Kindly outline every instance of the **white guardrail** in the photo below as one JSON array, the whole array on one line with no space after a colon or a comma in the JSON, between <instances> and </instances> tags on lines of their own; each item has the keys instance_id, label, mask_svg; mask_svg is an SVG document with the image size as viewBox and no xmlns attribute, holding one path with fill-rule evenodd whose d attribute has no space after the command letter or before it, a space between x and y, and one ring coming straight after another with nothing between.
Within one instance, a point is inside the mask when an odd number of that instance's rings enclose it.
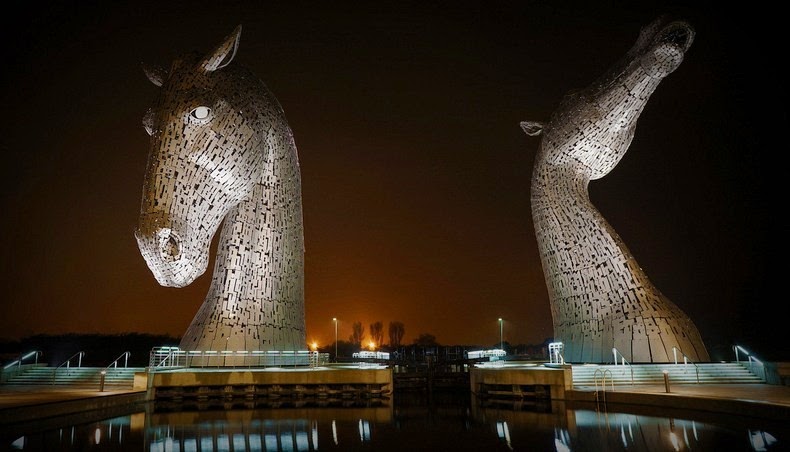
<instances>
[{"instance_id":1,"label":"white guardrail","mask_svg":"<svg viewBox=\"0 0 790 452\"><path fill-rule=\"evenodd\" d=\"M326 364L329 360L329 354L306 350L292 351L191 351L183 350L177 347L155 347L150 353L149 366L150 370L160 370L176 368L215 367L314 367Z\"/></svg>"}]
</instances>

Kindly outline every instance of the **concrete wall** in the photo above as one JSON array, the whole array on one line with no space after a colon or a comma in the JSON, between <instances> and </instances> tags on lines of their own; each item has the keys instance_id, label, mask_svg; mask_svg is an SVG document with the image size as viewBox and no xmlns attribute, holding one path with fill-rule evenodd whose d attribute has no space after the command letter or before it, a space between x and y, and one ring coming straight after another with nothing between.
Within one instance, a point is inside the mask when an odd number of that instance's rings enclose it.
<instances>
[{"instance_id":1,"label":"concrete wall","mask_svg":"<svg viewBox=\"0 0 790 452\"><path fill-rule=\"evenodd\" d=\"M543 366L535 366L533 367L511 367L489 368L474 368L470 370L470 385L472 393L477 394L482 385L505 385L532 386L537 385L550 386L551 400L565 400L565 390L572 390L572 373L570 365L563 368L550 368Z\"/></svg>"},{"instance_id":2,"label":"concrete wall","mask_svg":"<svg viewBox=\"0 0 790 452\"><path fill-rule=\"evenodd\" d=\"M353 369L331 370L320 369L285 371L244 371L239 369L230 371L189 371L159 372L151 374L152 380L150 386L154 387L169 386L217 386L230 385L234 386L249 385L263 385L280 384L287 385L300 384L304 385L317 384L356 384L363 383L392 385L392 369Z\"/></svg>"}]
</instances>

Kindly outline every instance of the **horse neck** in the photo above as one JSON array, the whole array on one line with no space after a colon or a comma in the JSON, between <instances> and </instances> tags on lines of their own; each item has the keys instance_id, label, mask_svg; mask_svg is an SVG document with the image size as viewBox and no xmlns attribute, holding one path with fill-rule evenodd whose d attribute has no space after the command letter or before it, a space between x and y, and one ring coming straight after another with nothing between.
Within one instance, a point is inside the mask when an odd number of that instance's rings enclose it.
<instances>
[{"instance_id":1,"label":"horse neck","mask_svg":"<svg viewBox=\"0 0 790 452\"><path fill-rule=\"evenodd\" d=\"M223 223L217 254L214 279L211 286L224 285L247 299L289 299L303 297L303 258L304 254L300 175L296 148L288 126L280 127L271 127L260 150L265 154L263 168L258 179L254 184L251 196L241 202L229 212Z\"/></svg>"},{"instance_id":2,"label":"horse neck","mask_svg":"<svg viewBox=\"0 0 790 452\"><path fill-rule=\"evenodd\" d=\"M570 168L543 163L536 165L531 192L531 201L533 220L545 275L547 281L552 279L554 274L584 276L584 269L609 261L614 264L611 270L617 280L624 281L631 286L636 279L644 286L651 285L622 239L589 199L588 188L589 178ZM563 291L560 287L548 284L549 291Z\"/></svg>"},{"instance_id":3,"label":"horse neck","mask_svg":"<svg viewBox=\"0 0 790 452\"><path fill-rule=\"evenodd\" d=\"M531 198L532 213L538 242L542 249L541 256L544 268L561 273L581 272L581 268L608 260L616 261L617 265L614 271L618 279L632 286L635 280L642 281L643 286L651 286L649 281L618 234L590 201L588 189L591 171L584 165L594 165L598 157L597 153L583 153L590 160L567 165L556 165L546 161L547 152L555 150L541 148L532 177ZM604 88L598 85L583 96L596 106L596 111L616 122L619 130L627 131L632 135L639 116L661 80L648 75L642 70L637 68L625 72L617 79L617 83L606 83ZM616 165L625 153L628 147L612 153L612 165ZM606 143L615 147L624 145L619 140L604 135ZM578 122L582 119L575 117L576 110L571 110L570 116L563 119L569 122ZM632 138L628 137L624 146L629 146Z\"/></svg>"}]
</instances>

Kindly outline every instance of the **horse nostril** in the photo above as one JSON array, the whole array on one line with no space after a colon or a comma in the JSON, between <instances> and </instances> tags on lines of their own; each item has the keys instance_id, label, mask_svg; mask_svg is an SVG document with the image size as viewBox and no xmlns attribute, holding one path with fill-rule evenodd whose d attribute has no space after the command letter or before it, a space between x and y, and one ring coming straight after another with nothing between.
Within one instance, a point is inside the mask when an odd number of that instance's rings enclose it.
<instances>
[{"instance_id":1,"label":"horse nostril","mask_svg":"<svg viewBox=\"0 0 790 452\"><path fill-rule=\"evenodd\" d=\"M689 35L686 29L678 28L671 31L664 36L664 42L671 43L676 45L681 48L685 48L688 40Z\"/></svg>"},{"instance_id":2,"label":"horse nostril","mask_svg":"<svg viewBox=\"0 0 790 452\"><path fill-rule=\"evenodd\" d=\"M694 32L692 28L686 24L681 22L676 22L668 26L661 32L659 41L666 44L670 44L678 47L684 52L689 48L694 38Z\"/></svg>"},{"instance_id":3,"label":"horse nostril","mask_svg":"<svg viewBox=\"0 0 790 452\"><path fill-rule=\"evenodd\" d=\"M162 258L166 261L173 262L179 259L181 252L181 246L180 241L176 235L169 229L160 229L158 233L159 237L160 251Z\"/></svg>"},{"instance_id":4,"label":"horse nostril","mask_svg":"<svg viewBox=\"0 0 790 452\"><path fill-rule=\"evenodd\" d=\"M178 242L173 238L175 237L170 237L163 248L163 252L167 257L172 257L175 261L180 253L180 248Z\"/></svg>"}]
</instances>

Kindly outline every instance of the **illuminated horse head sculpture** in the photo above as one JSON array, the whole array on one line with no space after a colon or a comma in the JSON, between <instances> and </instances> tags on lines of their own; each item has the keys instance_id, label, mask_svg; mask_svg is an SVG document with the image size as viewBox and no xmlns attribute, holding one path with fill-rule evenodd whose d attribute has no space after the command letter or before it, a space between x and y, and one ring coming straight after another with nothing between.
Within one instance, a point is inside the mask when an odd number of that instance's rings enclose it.
<instances>
[{"instance_id":1,"label":"illuminated horse head sculpture","mask_svg":"<svg viewBox=\"0 0 790 452\"><path fill-rule=\"evenodd\" d=\"M522 122L522 128L529 135L543 134L532 177L531 202L534 225L550 299L556 341L564 342L566 362L611 362L614 347L629 362L668 362L683 353L694 361L708 361L709 357L695 325L680 309L653 286L619 236L589 200L588 181L604 177L615 167L626 153L633 138L637 120L651 95L662 80L679 66L694 37L694 30L684 22L670 22L660 18L642 30L635 44L618 64L586 90L567 96L548 123Z\"/></svg>"},{"instance_id":2,"label":"illuminated horse head sculpture","mask_svg":"<svg viewBox=\"0 0 790 452\"><path fill-rule=\"evenodd\" d=\"M185 287L206 271L212 237L223 222L211 286L205 300L182 339L181 348L187 350L300 350L305 349L303 233L300 172L295 142L281 106L260 80L249 70L231 63L239 46L240 26L213 50L204 55L187 56L174 61L169 70L145 68L146 76L161 90L157 101L145 116L143 123L151 141L138 228L135 233L141 253L159 284L172 287Z\"/></svg>"}]
</instances>

